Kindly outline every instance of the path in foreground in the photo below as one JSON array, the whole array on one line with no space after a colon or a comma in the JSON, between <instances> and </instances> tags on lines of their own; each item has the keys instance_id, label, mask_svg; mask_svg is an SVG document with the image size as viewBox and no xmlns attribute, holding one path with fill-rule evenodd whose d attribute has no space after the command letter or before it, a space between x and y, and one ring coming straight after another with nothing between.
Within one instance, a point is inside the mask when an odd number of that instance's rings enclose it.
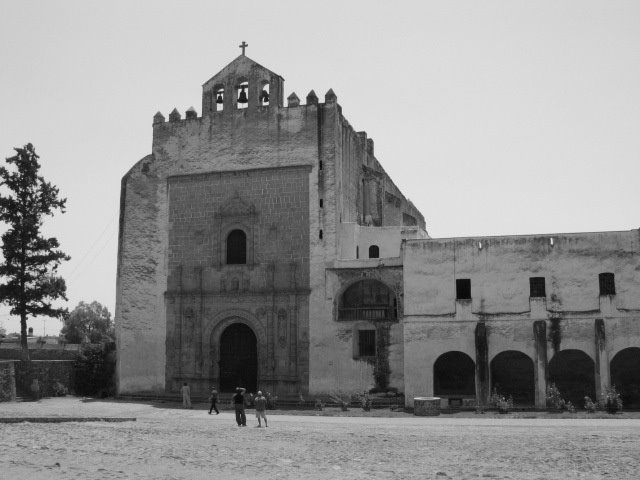
<instances>
[{"instance_id":1,"label":"path in foreground","mask_svg":"<svg viewBox=\"0 0 640 480\"><path fill-rule=\"evenodd\" d=\"M230 411L210 416L203 410L185 410L115 402L83 403L77 399L52 399L33 404L0 404L0 416L62 415L87 416L136 416L137 422L111 423L0 424L0 477L10 479L72 478L87 479L109 478L170 479L230 478L289 479L447 479L503 478L520 479L637 479L640 468L640 420L532 420L509 418L422 418L412 417L378 418L361 417L345 418L309 416L272 415L269 429L254 428L255 418L248 414L249 427L238 428Z\"/></svg>"}]
</instances>

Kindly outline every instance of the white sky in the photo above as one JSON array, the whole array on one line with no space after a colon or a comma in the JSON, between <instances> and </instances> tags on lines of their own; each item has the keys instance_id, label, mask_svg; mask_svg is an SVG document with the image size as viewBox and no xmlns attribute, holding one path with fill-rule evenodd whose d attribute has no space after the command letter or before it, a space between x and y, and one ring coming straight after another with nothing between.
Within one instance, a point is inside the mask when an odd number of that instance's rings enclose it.
<instances>
[{"instance_id":1,"label":"white sky","mask_svg":"<svg viewBox=\"0 0 640 480\"><path fill-rule=\"evenodd\" d=\"M200 113L201 85L239 54L240 41L248 42L247 56L285 77L285 97L294 90L302 100L312 88L323 101L325 91L333 87L348 121L375 141L376 155L398 186L422 210L432 237L614 230L626 230L640 226L636 213L640 199L640 1L472 1L251 1L234 2L190 1L0 1L0 153L3 159L13 154L12 148L32 141L41 157L42 173L68 198L67 213L47 222L47 232L58 237L71 259L60 271L67 281L70 310L80 301L98 300L114 314L117 237L120 179L133 164L151 151L152 117L158 109L166 116L176 106L183 114L192 104ZM0 308L0 322L9 331L19 331L19 323ZM47 319L46 333L58 334L60 323ZM31 320L36 334L43 334L43 320Z\"/></svg>"}]
</instances>

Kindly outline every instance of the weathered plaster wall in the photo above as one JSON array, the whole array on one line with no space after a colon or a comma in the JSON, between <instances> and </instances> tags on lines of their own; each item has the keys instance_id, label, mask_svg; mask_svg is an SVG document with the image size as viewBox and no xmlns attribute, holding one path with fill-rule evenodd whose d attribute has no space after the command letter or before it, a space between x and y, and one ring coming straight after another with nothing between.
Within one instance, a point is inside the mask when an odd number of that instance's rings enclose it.
<instances>
[{"instance_id":1,"label":"weathered plaster wall","mask_svg":"<svg viewBox=\"0 0 640 480\"><path fill-rule=\"evenodd\" d=\"M549 332L553 321L558 324L559 350L578 349L603 366L596 373L598 392L608 384L608 362L621 349L640 345L640 299L637 294L640 283L640 254L639 231L625 232L614 232L508 237L489 237L406 241L403 252L405 307L405 386L408 403L414 395L433 395L433 364L441 354L456 350L467 354L475 361L474 329L478 322L486 322L489 356L489 362L500 352L514 350L524 353L534 361L544 353L550 363L554 355L553 335L549 334L543 352L537 352L533 328L535 320L545 321ZM611 272L615 274L616 296L599 296L598 273ZM546 277L546 298L529 298L529 277ZM471 278L471 301L456 301L455 279ZM606 333L604 351L598 355L595 320L602 319ZM537 403L544 402L545 370L537 367Z\"/></svg>"},{"instance_id":2,"label":"weathered plaster wall","mask_svg":"<svg viewBox=\"0 0 640 480\"><path fill-rule=\"evenodd\" d=\"M354 357L356 337L358 329L371 329L377 327L375 322L351 321L340 320L338 316L339 299L345 290L354 283L364 279L373 279L382 282L394 292L398 302L398 317L402 319L402 266L385 267L369 265L372 261L350 262L351 267L327 269L325 273L325 294L322 305L322 320L314 323L315 330L310 347L311 362L310 393L323 394L338 391L356 393L375 387L373 363ZM403 361L403 327L401 322L388 322L389 334L388 354L387 358L390 372L388 385L402 390L404 370Z\"/></svg>"},{"instance_id":3,"label":"weathered plaster wall","mask_svg":"<svg viewBox=\"0 0 640 480\"><path fill-rule=\"evenodd\" d=\"M358 259L368 259L369 246L376 245L379 247L379 258L392 258L399 257L402 241L405 239L428 238L426 232L418 227L369 227L360 225L356 223L341 223L339 231L339 253L338 258L342 260L351 259L356 259L356 246L359 253Z\"/></svg>"},{"instance_id":4,"label":"weathered plaster wall","mask_svg":"<svg viewBox=\"0 0 640 480\"><path fill-rule=\"evenodd\" d=\"M546 277L547 308L552 311L597 311L600 307L598 273L615 272L617 294L614 305L619 309L640 309L640 298L636 293L640 274L636 268L640 249L638 231L577 234L563 234L511 237L485 237L418 241L408 240L405 249L405 294L408 307L407 315L455 313L455 279L471 278L472 300L472 311L481 314L529 312L529 277Z\"/></svg>"},{"instance_id":5,"label":"weathered plaster wall","mask_svg":"<svg viewBox=\"0 0 640 480\"><path fill-rule=\"evenodd\" d=\"M415 225L425 229L424 217L396 186L375 157L373 140L367 138L366 131L356 132L346 119L340 113L340 132L336 160L337 170L340 174L335 185L338 192L338 215L341 222L381 226L397 226L408 225L403 220L403 214L408 215L415 219Z\"/></svg>"}]
</instances>

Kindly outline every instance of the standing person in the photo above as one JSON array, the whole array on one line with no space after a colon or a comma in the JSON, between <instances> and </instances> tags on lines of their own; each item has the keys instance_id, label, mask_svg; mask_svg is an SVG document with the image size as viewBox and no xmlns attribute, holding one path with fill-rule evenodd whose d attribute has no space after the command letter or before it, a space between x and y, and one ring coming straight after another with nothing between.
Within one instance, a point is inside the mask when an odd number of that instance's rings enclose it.
<instances>
[{"instance_id":1,"label":"standing person","mask_svg":"<svg viewBox=\"0 0 640 480\"><path fill-rule=\"evenodd\" d=\"M34 378L30 386L31 393L34 400L37 401L40 399L40 387L39 382L37 378Z\"/></svg>"},{"instance_id":2,"label":"standing person","mask_svg":"<svg viewBox=\"0 0 640 480\"><path fill-rule=\"evenodd\" d=\"M235 411L236 421L238 426L242 426L246 427L245 403L244 394L246 391L246 389L241 387L237 387L236 392L233 396L233 400Z\"/></svg>"},{"instance_id":3,"label":"standing person","mask_svg":"<svg viewBox=\"0 0 640 480\"><path fill-rule=\"evenodd\" d=\"M183 403L183 408L186 408L190 409L192 408L190 396L190 388L186 382L185 382L181 388Z\"/></svg>"},{"instance_id":4,"label":"standing person","mask_svg":"<svg viewBox=\"0 0 640 480\"><path fill-rule=\"evenodd\" d=\"M211 400L211 404L210 409L208 413L211 414L212 410L215 410L217 416L219 413L219 411L216 405L216 403L218 399L218 392L214 386L211 391L210 400Z\"/></svg>"},{"instance_id":5,"label":"standing person","mask_svg":"<svg viewBox=\"0 0 640 480\"><path fill-rule=\"evenodd\" d=\"M267 422L266 411L267 399L263 396L261 391L258 391L255 401L256 416L259 424L257 427L260 428L261 426L261 418L264 419L265 427L268 427Z\"/></svg>"}]
</instances>

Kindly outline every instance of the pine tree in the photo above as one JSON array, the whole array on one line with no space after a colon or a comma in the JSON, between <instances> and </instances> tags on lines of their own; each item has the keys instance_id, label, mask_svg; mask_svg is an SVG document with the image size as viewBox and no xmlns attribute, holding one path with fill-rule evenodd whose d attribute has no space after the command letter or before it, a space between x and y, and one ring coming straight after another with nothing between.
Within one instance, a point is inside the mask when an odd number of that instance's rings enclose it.
<instances>
[{"instance_id":1,"label":"pine tree","mask_svg":"<svg viewBox=\"0 0 640 480\"><path fill-rule=\"evenodd\" d=\"M38 174L40 168L39 157L30 143L21 148L15 148L17 155L6 159L7 164L16 166L11 170L0 166L0 221L4 222L9 229L2 235L2 249L4 260L0 265L0 302L11 306L10 314L20 316L21 327L22 360L29 360L27 341L27 317L45 316L59 318L66 314L66 308L53 308L52 301L61 298L66 300L66 285L64 279L57 275L58 266L64 260L71 259L59 249L59 241L55 238L45 238L40 231L45 216L53 216L57 209L64 213L66 199L59 198L59 191L57 187L47 182Z\"/></svg>"}]
</instances>

